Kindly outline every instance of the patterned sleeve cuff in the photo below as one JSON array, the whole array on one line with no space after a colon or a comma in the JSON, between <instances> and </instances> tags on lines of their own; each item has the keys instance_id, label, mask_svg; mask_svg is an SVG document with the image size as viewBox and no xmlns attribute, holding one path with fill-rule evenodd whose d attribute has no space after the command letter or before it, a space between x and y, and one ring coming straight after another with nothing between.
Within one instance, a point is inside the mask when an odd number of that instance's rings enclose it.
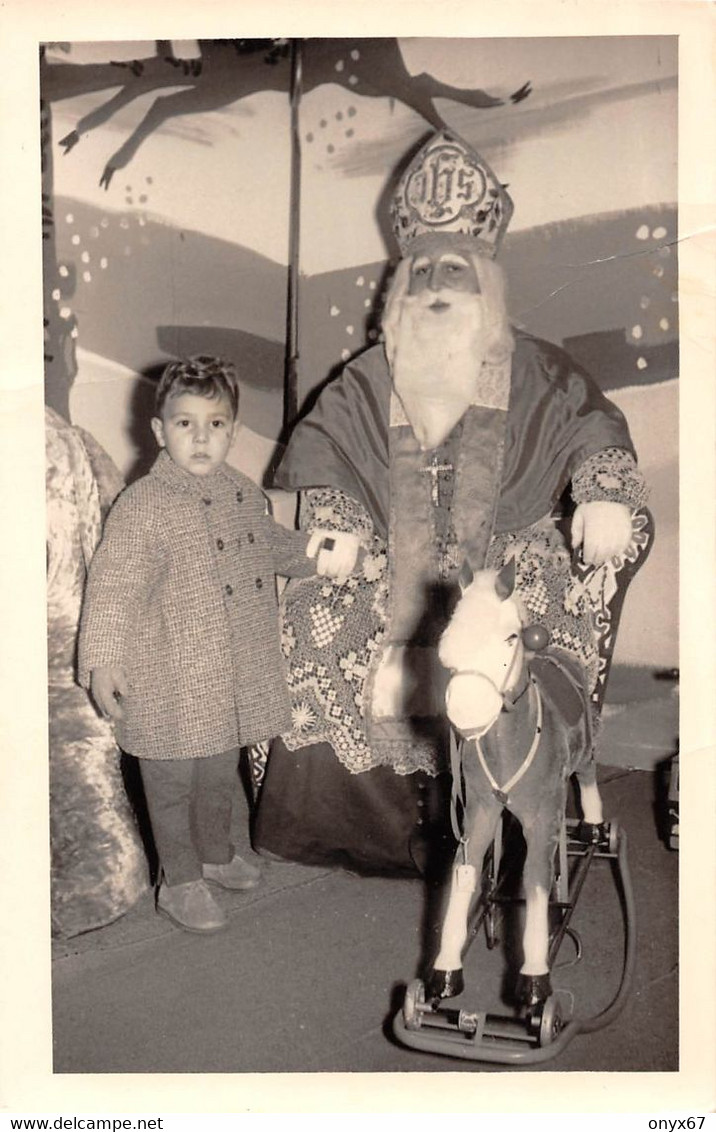
<instances>
[{"instance_id":1,"label":"patterned sleeve cuff","mask_svg":"<svg viewBox=\"0 0 716 1132\"><path fill-rule=\"evenodd\" d=\"M357 535L366 543L373 538L373 523L366 509L358 502L350 496L338 489L323 487L305 490L301 495L300 522L301 528L311 531L325 529L344 531Z\"/></svg>"},{"instance_id":2,"label":"patterned sleeve cuff","mask_svg":"<svg viewBox=\"0 0 716 1132\"><path fill-rule=\"evenodd\" d=\"M572 479L572 497L576 503L599 501L611 501L625 504L634 510L646 504L648 497L648 491L645 480L630 452L616 447L608 447L587 458L580 466Z\"/></svg>"}]
</instances>

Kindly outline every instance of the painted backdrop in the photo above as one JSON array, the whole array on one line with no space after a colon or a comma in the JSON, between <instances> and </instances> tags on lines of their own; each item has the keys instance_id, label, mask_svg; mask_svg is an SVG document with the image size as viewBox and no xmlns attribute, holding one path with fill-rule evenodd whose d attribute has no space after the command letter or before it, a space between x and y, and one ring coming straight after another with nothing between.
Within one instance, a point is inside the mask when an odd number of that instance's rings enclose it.
<instances>
[{"instance_id":1,"label":"painted backdrop","mask_svg":"<svg viewBox=\"0 0 716 1132\"><path fill-rule=\"evenodd\" d=\"M434 126L448 124L479 150L510 189L516 208L503 254L514 322L567 347L627 414L651 491L658 536L650 559L631 589L620 634L617 660L650 665L677 664L678 393L677 196L677 39L647 36L531 39L321 39L300 43L300 100L297 96L295 44L279 40L56 44L45 46L42 64L47 385L49 402L94 433L130 480L154 458L148 423L153 377L167 359L186 352L218 352L235 359L242 379L242 428L233 461L260 481L296 406L285 402L290 248L297 248L297 406L346 359L376 338L382 290L395 252L386 226L387 200L399 166ZM675 595L653 612L652 594ZM292 148L292 89L297 145Z\"/></svg>"}]
</instances>

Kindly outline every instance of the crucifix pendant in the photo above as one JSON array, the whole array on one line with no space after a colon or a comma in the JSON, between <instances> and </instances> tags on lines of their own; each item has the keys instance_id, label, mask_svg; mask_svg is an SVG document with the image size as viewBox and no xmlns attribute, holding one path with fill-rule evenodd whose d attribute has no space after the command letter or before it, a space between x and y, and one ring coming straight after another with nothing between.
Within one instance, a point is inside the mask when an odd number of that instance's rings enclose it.
<instances>
[{"instance_id":1,"label":"crucifix pendant","mask_svg":"<svg viewBox=\"0 0 716 1132\"><path fill-rule=\"evenodd\" d=\"M448 463L440 464L437 452L433 451L431 458L430 464L420 469L422 472L431 476L431 501L436 507L439 503L439 477L440 473L447 473L452 471L452 464Z\"/></svg>"}]
</instances>

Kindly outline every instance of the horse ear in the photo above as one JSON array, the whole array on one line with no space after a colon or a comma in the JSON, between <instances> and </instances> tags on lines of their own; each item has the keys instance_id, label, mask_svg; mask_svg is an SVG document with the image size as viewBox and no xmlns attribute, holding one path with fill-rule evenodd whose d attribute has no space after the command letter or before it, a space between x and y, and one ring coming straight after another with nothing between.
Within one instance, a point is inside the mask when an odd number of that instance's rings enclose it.
<instances>
[{"instance_id":1,"label":"horse ear","mask_svg":"<svg viewBox=\"0 0 716 1132\"><path fill-rule=\"evenodd\" d=\"M515 562L513 557L502 567L497 576L495 582L495 588L498 595L503 602L512 595L515 585Z\"/></svg>"},{"instance_id":2,"label":"horse ear","mask_svg":"<svg viewBox=\"0 0 716 1132\"><path fill-rule=\"evenodd\" d=\"M471 585L474 579L474 574L469 560L465 558L462 564L458 577L458 581L461 593L464 593L467 588Z\"/></svg>"}]
</instances>

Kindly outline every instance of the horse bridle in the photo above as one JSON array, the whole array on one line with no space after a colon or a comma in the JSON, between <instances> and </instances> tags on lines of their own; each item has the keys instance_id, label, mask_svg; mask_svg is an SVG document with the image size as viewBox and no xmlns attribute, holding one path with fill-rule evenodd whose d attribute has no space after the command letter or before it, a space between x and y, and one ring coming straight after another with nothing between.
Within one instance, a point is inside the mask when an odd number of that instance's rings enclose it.
<instances>
[{"instance_id":1,"label":"horse bridle","mask_svg":"<svg viewBox=\"0 0 716 1132\"><path fill-rule=\"evenodd\" d=\"M450 740L450 754L453 783L451 813L453 832L465 851L467 842L458 827L456 805L458 796L464 813L465 803L460 786L462 747L465 740L474 741L479 761L494 796L505 807L509 801L509 792L523 777L529 768L536 754L542 731L543 710L542 699L537 683L526 666L526 680L516 695L508 699L510 682L518 657L516 648L503 680L499 686L488 676L475 670L456 670L452 675L473 675L486 680L492 685L501 701L501 707L487 726L472 734L463 734L463 741L458 743L452 729ZM511 711L528 688L536 701L536 716L535 733L528 752L519 767L506 783L500 786L495 779L487 764L480 740L494 725L502 710Z\"/></svg>"}]
</instances>

